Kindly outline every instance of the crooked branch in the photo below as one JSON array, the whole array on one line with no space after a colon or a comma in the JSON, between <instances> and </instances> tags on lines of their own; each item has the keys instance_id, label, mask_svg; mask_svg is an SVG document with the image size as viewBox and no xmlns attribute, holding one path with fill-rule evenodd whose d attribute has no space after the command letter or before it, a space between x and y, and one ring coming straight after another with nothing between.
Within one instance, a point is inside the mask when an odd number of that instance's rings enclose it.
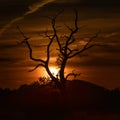
<instances>
[{"instance_id":1,"label":"crooked branch","mask_svg":"<svg viewBox=\"0 0 120 120\"><path fill-rule=\"evenodd\" d=\"M30 39L24 35L24 34L19 27L18 25L17 27L20 33L24 38L24 40L22 42L26 44L29 50L29 55L31 60L38 62L41 62L45 64L46 62L44 60L35 58L33 57L33 53L32 49L28 40Z\"/></svg>"},{"instance_id":2,"label":"crooked branch","mask_svg":"<svg viewBox=\"0 0 120 120\"><path fill-rule=\"evenodd\" d=\"M94 43L94 44L90 45L91 42L93 42L93 40L98 37L99 34L100 32L99 30L94 36L90 38L89 41L85 44L83 48L77 51L74 54L72 54L74 51L71 51L71 54L69 54L69 58L75 57L77 55L89 49L95 47L95 46L105 46L100 44L96 44ZM71 54L72 54L72 55Z\"/></svg>"}]
</instances>

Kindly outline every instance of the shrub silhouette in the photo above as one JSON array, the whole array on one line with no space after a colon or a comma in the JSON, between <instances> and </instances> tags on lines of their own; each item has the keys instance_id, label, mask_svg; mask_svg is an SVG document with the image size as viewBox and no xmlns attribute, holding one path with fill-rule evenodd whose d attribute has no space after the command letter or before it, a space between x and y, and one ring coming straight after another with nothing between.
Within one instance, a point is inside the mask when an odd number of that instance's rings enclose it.
<instances>
[{"instance_id":1,"label":"shrub silhouette","mask_svg":"<svg viewBox=\"0 0 120 120\"><path fill-rule=\"evenodd\" d=\"M5 88L5 89L0 88L0 96L4 96L10 94L12 92L9 88Z\"/></svg>"}]
</instances>

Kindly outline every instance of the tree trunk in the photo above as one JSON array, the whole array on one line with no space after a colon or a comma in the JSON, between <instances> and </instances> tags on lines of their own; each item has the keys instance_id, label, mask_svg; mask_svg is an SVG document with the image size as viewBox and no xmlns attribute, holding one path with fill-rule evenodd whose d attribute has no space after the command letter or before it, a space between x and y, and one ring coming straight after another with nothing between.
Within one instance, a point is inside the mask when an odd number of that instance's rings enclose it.
<instances>
[{"instance_id":1,"label":"tree trunk","mask_svg":"<svg viewBox=\"0 0 120 120\"><path fill-rule=\"evenodd\" d=\"M68 59L64 58L61 65L60 74L60 80L61 84L63 84L64 85L66 81L65 77L64 76L64 72L67 61L67 60Z\"/></svg>"}]
</instances>

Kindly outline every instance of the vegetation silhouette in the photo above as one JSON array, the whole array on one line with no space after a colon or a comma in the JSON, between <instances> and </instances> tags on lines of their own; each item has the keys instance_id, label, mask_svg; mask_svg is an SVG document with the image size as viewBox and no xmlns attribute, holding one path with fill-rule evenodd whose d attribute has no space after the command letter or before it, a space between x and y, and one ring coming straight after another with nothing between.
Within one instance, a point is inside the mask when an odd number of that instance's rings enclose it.
<instances>
[{"instance_id":1,"label":"vegetation silhouette","mask_svg":"<svg viewBox=\"0 0 120 120\"><path fill-rule=\"evenodd\" d=\"M5 94L3 93L7 90L6 89L1 89L0 91L2 90L2 92L0 92L0 118L2 120L10 120L8 119L17 120L15 119L22 120L28 120L41 119L46 120L50 119L55 120L82 120L80 119L89 120L99 120L104 119L115 120L119 120L120 118L120 102L119 104L120 98L120 91L119 89L109 90L100 86L85 81L79 80L74 80L72 81L66 81L66 91L68 91L67 100L67 105L66 103L62 101L64 96L60 93L59 89L56 85L52 83L48 83L47 85L42 85L38 82L35 82L29 85L22 85L16 90L10 90L9 93Z\"/></svg>"},{"instance_id":2,"label":"vegetation silhouette","mask_svg":"<svg viewBox=\"0 0 120 120\"><path fill-rule=\"evenodd\" d=\"M69 33L65 35L62 35L59 37L57 29L56 20L60 15L63 11L58 12L57 14L51 17L46 16L48 17L47 18L51 20L51 25L53 33L52 35L47 31L46 30L45 35L49 40L49 42L47 46L47 51L46 60L44 60L40 58L34 58L33 55L33 51L29 41L30 38L25 35L18 26L18 29L20 33L21 33L24 38L24 40L22 42L23 44L24 42L29 50L29 55L30 59L38 63L38 65L32 70L30 71L33 71L39 67L44 67L46 71L50 77L51 79L60 90L62 94L66 94L65 93L66 82L69 77L72 76L77 77L75 76L81 75L73 72L66 74L65 76L65 70L68 60L75 57L92 48L96 46L103 46L103 45L99 43L100 44L95 43L94 40L99 35L100 31L96 32L94 36L90 37L89 39L84 46L81 47L83 48L75 47L71 47L71 46L76 44L76 39L75 35L78 31L79 30L78 21L78 12L79 11L75 10L75 17L73 22L74 26L75 27L73 27L66 25L65 26L69 31ZM57 75L56 76L52 74L51 70L50 72L50 68L49 64L51 56L50 55L50 49L52 45L53 42L57 42L58 48L56 49L58 52L58 57L56 62L59 68L59 71ZM63 41L60 39L64 39L64 42L60 42Z\"/></svg>"}]
</instances>

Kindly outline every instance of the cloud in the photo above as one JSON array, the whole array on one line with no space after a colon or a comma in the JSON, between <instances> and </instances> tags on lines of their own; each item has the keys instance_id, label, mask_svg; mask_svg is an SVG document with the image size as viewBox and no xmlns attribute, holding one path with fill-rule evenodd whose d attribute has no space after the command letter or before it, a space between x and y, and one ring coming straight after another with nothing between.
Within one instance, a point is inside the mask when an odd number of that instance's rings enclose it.
<instances>
[{"instance_id":1,"label":"cloud","mask_svg":"<svg viewBox=\"0 0 120 120\"><path fill-rule=\"evenodd\" d=\"M0 31L0 35L2 35L4 31L5 32L9 27L11 27L12 24L18 21L23 19L25 17L21 16L23 17L19 17L12 20L7 24L4 26L3 27Z\"/></svg>"},{"instance_id":2,"label":"cloud","mask_svg":"<svg viewBox=\"0 0 120 120\"><path fill-rule=\"evenodd\" d=\"M52 2L56 0L44 0L42 1L41 1L31 5L30 7L29 5L29 10L23 15L25 16L31 14L35 12L40 8L47 4Z\"/></svg>"},{"instance_id":3,"label":"cloud","mask_svg":"<svg viewBox=\"0 0 120 120\"><path fill-rule=\"evenodd\" d=\"M107 34L103 37L108 38L113 37L119 34L118 32L113 32L108 34Z\"/></svg>"},{"instance_id":4,"label":"cloud","mask_svg":"<svg viewBox=\"0 0 120 120\"><path fill-rule=\"evenodd\" d=\"M10 26L11 28L11 25L18 21L22 20L23 18L24 20L24 17L35 12L40 8L47 4L52 2L56 0L41 0L43 1L39 0L41 1L34 3L27 8L29 8L28 11L23 14L23 16L18 17L12 20L7 24L4 26L3 27L0 31L0 37Z\"/></svg>"}]
</instances>

